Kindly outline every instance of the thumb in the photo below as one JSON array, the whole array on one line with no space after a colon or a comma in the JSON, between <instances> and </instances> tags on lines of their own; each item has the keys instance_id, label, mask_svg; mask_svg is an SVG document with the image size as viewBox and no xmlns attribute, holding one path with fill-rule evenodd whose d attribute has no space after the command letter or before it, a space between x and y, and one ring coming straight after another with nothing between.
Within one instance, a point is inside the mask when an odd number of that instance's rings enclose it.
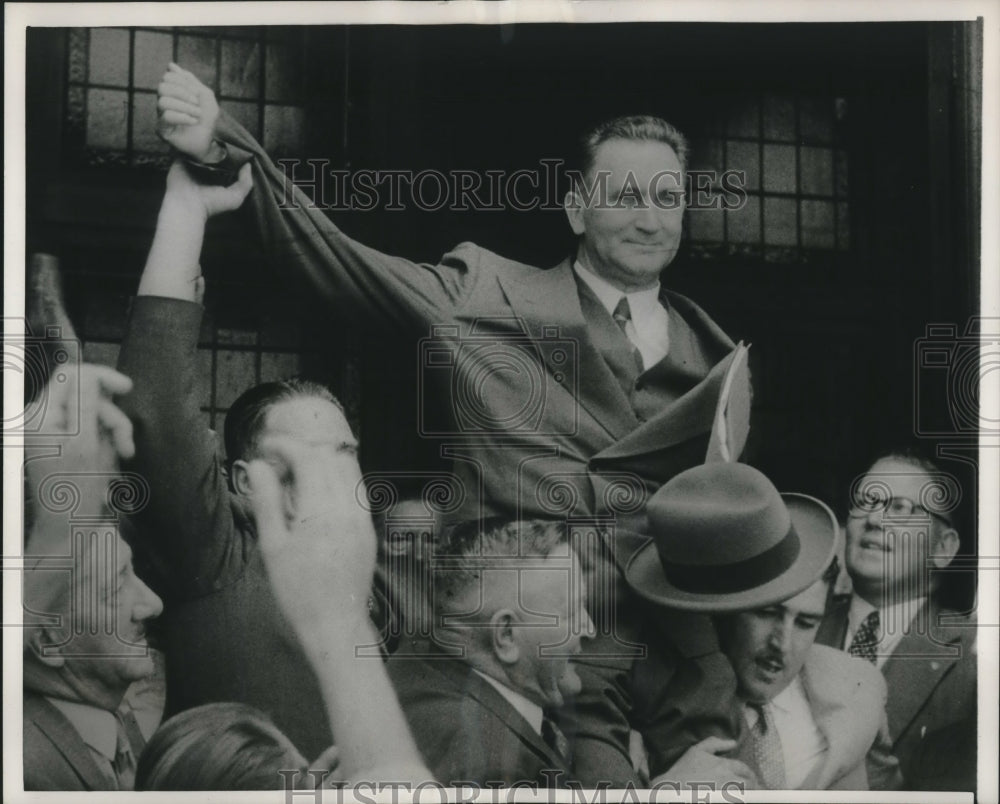
<instances>
[{"instance_id":1,"label":"thumb","mask_svg":"<svg viewBox=\"0 0 1000 804\"><path fill-rule=\"evenodd\" d=\"M693 748L713 754L719 754L736 749L737 744L736 740L714 736L710 736L695 744Z\"/></svg>"},{"instance_id":2,"label":"thumb","mask_svg":"<svg viewBox=\"0 0 1000 804\"><path fill-rule=\"evenodd\" d=\"M273 467L261 459L256 459L247 464L246 471L251 485L250 503L260 543L265 553L277 549L287 536L288 532L285 519L282 487Z\"/></svg>"},{"instance_id":3,"label":"thumb","mask_svg":"<svg viewBox=\"0 0 1000 804\"><path fill-rule=\"evenodd\" d=\"M253 188L253 176L250 162L247 162L240 168L237 180L230 188L239 200L240 205Z\"/></svg>"}]
</instances>

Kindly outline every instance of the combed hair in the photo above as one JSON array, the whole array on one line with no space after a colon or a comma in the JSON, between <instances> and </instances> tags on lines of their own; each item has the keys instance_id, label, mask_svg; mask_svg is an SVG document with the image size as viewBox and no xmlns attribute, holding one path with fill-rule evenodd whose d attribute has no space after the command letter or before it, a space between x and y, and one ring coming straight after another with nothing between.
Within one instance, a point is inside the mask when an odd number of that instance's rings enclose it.
<instances>
[{"instance_id":1,"label":"combed hair","mask_svg":"<svg viewBox=\"0 0 1000 804\"><path fill-rule=\"evenodd\" d=\"M200 790L261 790L282 789L284 781L278 770L290 769L292 744L266 714L255 708L241 703L213 703L187 710L169 719L157 730L144 749L137 764L135 787L137 791L152 790L189 791Z\"/></svg>"},{"instance_id":2,"label":"combed hair","mask_svg":"<svg viewBox=\"0 0 1000 804\"><path fill-rule=\"evenodd\" d=\"M224 441L228 462L253 457L257 447L257 440L269 409L276 404L300 397L315 398L330 402L343 412L342 405L325 386L312 381L296 378L279 381L263 383L251 388L238 397L227 413L224 426Z\"/></svg>"},{"instance_id":3,"label":"combed hair","mask_svg":"<svg viewBox=\"0 0 1000 804\"><path fill-rule=\"evenodd\" d=\"M565 522L545 520L511 521L500 516L456 524L445 533L435 549L435 556L443 568L434 572L435 606L446 606L451 602L462 597L467 590L480 581L484 559L488 559L490 568L516 568L527 560L548 556L559 546L567 543L568 537Z\"/></svg>"},{"instance_id":4,"label":"combed hair","mask_svg":"<svg viewBox=\"0 0 1000 804\"><path fill-rule=\"evenodd\" d=\"M620 117L605 121L586 131L579 140L577 151L571 161L571 167L579 171L581 176L587 176L594 166L597 150L602 143L614 139L661 142L671 147L680 161L682 169L686 170L689 148L686 137L675 127L663 119L648 115L633 115Z\"/></svg>"}]
</instances>

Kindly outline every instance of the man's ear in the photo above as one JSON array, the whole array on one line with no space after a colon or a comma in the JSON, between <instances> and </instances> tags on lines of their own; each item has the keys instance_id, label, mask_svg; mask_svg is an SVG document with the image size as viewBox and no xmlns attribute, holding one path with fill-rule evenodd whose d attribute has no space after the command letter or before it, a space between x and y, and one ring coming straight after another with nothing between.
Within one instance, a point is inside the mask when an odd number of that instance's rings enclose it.
<instances>
[{"instance_id":1,"label":"man's ear","mask_svg":"<svg viewBox=\"0 0 1000 804\"><path fill-rule=\"evenodd\" d=\"M251 492L251 485L247 469L247 462L239 459L232 462L230 469L230 482L234 493L244 496L249 496Z\"/></svg>"},{"instance_id":2,"label":"man's ear","mask_svg":"<svg viewBox=\"0 0 1000 804\"><path fill-rule=\"evenodd\" d=\"M65 656L57 650L53 650L52 647L62 642L62 635L58 635L49 628L43 626L29 629L25 642L35 659L41 664L56 670L65 664Z\"/></svg>"},{"instance_id":3,"label":"man's ear","mask_svg":"<svg viewBox=\"0 0 1000 804\"><path fill-rule=\"evenodd\" d=\"M960 546L960 540L957 531L953 528L948 527L937 535L931 550L930 558L935 568L942 569L948 566L954 558Z\"/></svg>"},{"instance_id":4,"label":"man's ear","mask_svg":"<svg viewBox=\"0 0 1000 804\"><path fill-rule=\"evenodd\" d=\"M490 618L490 629L493 653L502 664L509 665L514 664L520 659L520 647L515 636L516 620L514 614L510 609L500 609Z\"/></svg>"},{"instance_id":5,"label":"man's ear","mask_svg":"<svg viewBox=\"0 0 1000 804\"><path fill-rule=\"evenodd\" d=\"M577 236L582 235L585 229L582 201L575 189L571 189L566 194L564 201L564 208L571 228Z\"/></svg>"}]
</instances>

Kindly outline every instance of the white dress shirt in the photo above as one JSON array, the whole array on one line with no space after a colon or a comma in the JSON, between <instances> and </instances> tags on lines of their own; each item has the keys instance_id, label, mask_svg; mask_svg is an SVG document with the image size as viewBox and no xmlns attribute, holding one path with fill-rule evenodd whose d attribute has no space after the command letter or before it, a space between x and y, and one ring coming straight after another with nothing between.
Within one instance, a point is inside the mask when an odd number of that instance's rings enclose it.
<instances>
[{"instance_id":1,"label":"white dress shirt","mask_svg":"<svg viewBox=\"0 0 1000 804\"><path fill-rule=\"evenodd\" d=\"M824 761L828 748L826 738L818 727L800 678L796 677L790 684L770 701L772 716L781 742L787 789L799 789L815 768ZM759 715L751 706L744 709L748 725L753 728Z\"/></svg>"},{"instance_id":2,"label":"white dress shirt","mask_svg":"<svg viewBox=\"0 0 1000 804\"><path fill-rule=\"evenodd\" d=\"M915 620L926 603L926 596L902 601L879 611L879 624L878 643L876 647L876 667L880 670L905 634L911 631ZM848 620L843 649L848 650L858 629L866 618L876 607L855 593L851 599L848 615Z\"/></svg>"},{"instance_id":3,"label":"white dress shirt","mask_svg":"<svg viewBox=\"0 0 1000 804\"><path fill-rule=\"evenodd\" d=\"M627 297L631 313L631 320L625 328L625 334L640 352L644 369L648 369L665 357L669 350L668 311L659 300L660 286L626 294L586 268L577 260L574 264L574 270L595 294L611 316L623 296Z\"/></svg>"},{"instance_id":4,"label":"white dress shirt","mask_svg":"<svg viewBox=\"0 0 1000 804\"><path fill-rule=\"evenodd\" d=\"M540 706L523 695L515 691L493 678L475 669L474 672L496 689L525 719L537 734L541 735L544 713Z\"/></svg>"},{"instance_id":5,"label":"white dress shirt","mask_svg":"<svg viewBox=\"0 0 1000 804\"><path fill-rule=\"evenodd\" d=\"M110 774L112 780L117 778L112 765L116 757L118 737L118 725L114 714L106 710L80 703L47 697L47 701L57 708L67 719L76 730L87 745L98 767Z\"/></svg>"}]
</instances>

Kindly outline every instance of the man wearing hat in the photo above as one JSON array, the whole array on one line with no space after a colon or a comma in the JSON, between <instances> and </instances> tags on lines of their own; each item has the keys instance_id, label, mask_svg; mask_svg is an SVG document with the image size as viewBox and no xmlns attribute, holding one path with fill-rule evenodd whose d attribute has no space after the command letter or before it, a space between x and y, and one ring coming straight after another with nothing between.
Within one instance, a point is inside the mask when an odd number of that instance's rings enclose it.
<instances>
[{"instance_id":1,"label":"man wearing hat","mask_svg":"<svg viewBox=\"0 0 1000 804\"><path fill-rule=\"evenodd\" d=\"M799 494L780 494L761 472L739 463L712 463L680 473L651 498L648 508L651 538L629 561L625 575L632 588L655 606L712 616L720 645L736 674L738 712L744 723L740 752L756 769L762 786L771 789L868 789L870 772L878 774L880 786L897 772L894 760L883 752L886 686L870 664L814 643L836 576L834 549L837 523L828 507L815 498ZM641 660L633 673L637 730L643 733L657 724L641 723L644 702L655 698L673 679L654 680ZM650 756L650 769L656 768L656 757ZM669 769L661 778L674 778Z\"/></svg>"}]
</instances>

